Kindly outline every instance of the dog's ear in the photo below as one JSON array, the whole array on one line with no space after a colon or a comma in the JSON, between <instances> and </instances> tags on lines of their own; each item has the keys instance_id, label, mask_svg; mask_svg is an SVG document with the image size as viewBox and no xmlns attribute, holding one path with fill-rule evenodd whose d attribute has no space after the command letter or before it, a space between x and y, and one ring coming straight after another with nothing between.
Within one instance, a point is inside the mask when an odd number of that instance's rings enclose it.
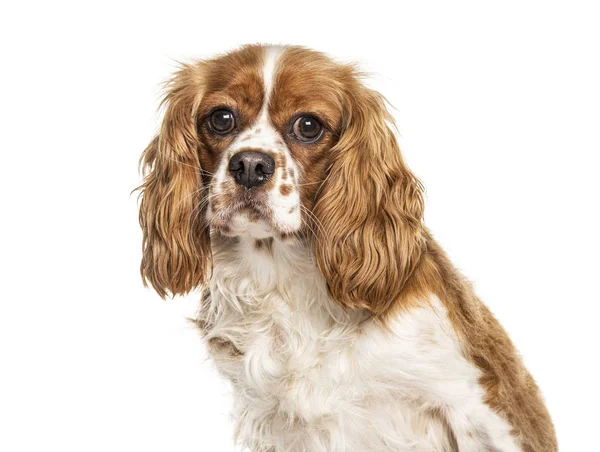
<instances>
[{"instance_id":1,"label":"dog's ear","mask_svg":"<svg viewBox=\"0 0 600 452\"><path fill-rule=\"evenodd\" d=\"M424 250L425 234L422 222L424 205L422 185L405 165L392 129L393 121L385 106L385 102L381 95L360 85L356 87L348 97L349 101L343 118L341 135L338 142L330 151L331 160L327 177L318 194L313 211L325 232L325 236L313 238L313 248L317 263L328 284L328 289L332 298L346 307L367 309L377 315L386 313L399 298L407 280L412 273Z\"/></svg>"},{"instance_id":2,"label":"dog's ear","mask_svg":"<svg viewBox=\"0 0 600 452\"><path fill-rule=\"evenodd\" d=\"M209 229L205 221L206 197L199 157L200 144L196 128L195 112L202 94L202 66L184 66L167 84L167 91L162 104L165 108L164 118L159 132L144 151L140 163L145 178L140 188L141 200L139 214L140 225L143 231L143 256L141 264L141 273L145 284L150 283L161 297L186 293L205 282L211 270L210 240Z\"/></svg>"}]
</instances>

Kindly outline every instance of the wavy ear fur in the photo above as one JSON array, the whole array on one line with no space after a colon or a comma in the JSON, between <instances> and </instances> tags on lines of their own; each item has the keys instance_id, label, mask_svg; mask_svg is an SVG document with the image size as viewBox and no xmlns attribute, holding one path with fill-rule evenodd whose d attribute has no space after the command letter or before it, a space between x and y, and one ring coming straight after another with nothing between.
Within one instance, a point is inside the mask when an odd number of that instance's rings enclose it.
<instances>
[{"instance_id":1,"label":"wavy ear fur","mask_svg":"<svg viewBox=\"0 0 600 452\"><path fill-rule=\"evenodd\" d=\"M330 294L334 300L348 307L366 309L377 315L386 313L398 300L408 279L419 261L425 247L425 235L422 221L424 204L422 185L403 162L396 139L391 129L393 120L386 109L384 99L377 93L361 86L355 88L349 96L349 104L344 115L340 139L332 149L329 173L317 197L314 213L327 235L313 242L314 253L319 267L327 282Z\"/></svg>"},{"instance_id":2,"label":"wavy ear fur","mask_svg":"<svg viewBox=\"0 0 600 452\"><path fill-rule=\"evenodd\" d=\"M150 283L163 299L168 293L173 295L186 293L207 280L211 265L209 229L205 223L205 209L202 173L198 154L200 145L194 117L202 91L202 67L198 66L185 66L168 82L166 95L162 103L166 108L160 131L144 151L140 163L145 178L141 186L139 218L143 234L143 256L141 264L141 273L145 284Z\"/></svg>"}]
</instances>

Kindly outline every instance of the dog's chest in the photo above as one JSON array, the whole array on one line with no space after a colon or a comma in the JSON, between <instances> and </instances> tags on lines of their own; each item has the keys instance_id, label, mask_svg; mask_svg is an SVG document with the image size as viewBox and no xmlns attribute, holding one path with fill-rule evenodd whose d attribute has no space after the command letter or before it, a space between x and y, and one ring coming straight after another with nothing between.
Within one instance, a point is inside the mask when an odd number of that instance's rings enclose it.
<instances>
[{"instance_id":1,"label":"dog's chest","mask_svg":"<svg viewBox=\"0 0 600 452\"><path fill-rule=\"evenodd\" d=\"M259 260L248 266L246 262L227 262L217 259L210 294L202 315L210 351L219 369L233 383L239 437L254 450L261 450L264 445L277 444L276 450L389 450L388 445L422 444L424 431L430 436L426 445L445 443L447 435L442 422L428 413L419 394L423 388L424 364L419 357L432 347L442 332L431 323L431 310L406 318L400 331L389 331L371 322L362 322L361 314L345 312L329 299L322 278L308 261L294 260L295 273L282 262L276 274ZM438 351L434 354L439 357L444 352Z\"/></svg>"},{"instance_id":2,"label":"dog's chest","mask_svg":"<svg viewBox=\"0 0 600 452\"><path fill-rule=\"evenodd\" d=\"M362 369L351 369L356 342L360 332L356 321L330 302L318 278L305 274L301 277L274 282L266 291L252 275L238 275L234 278L225 278L212 286L211 305L219 311L208 318L207 336L211 351L221 370L243 393L259 401L263 409L285 412L291 417L309 421L334 409L343 401L360 397L355 390L349 391L350 386L355 387L353 380L360 380Z\"/></svg>"},{"instance_id":3,"label":"dog's chest","mask_svg":"<svg viewBox=\"0 0 600 452\"><path fill-rule=\"evenodd\" d=\"M479 373L463 356L458 339L439 300L433 299L419 307L400 314L386 326L366 319L359 312L346 312L328 298L324 282L303 248L299 247L279 256L276 248L270 255L253 255L252 259L240 258L249 254L243 243L215 253L215 264L209 296L204 301L200 319L211 354L219 369L232 382L235 403L234 412L239 440L253 451L372 451L407 450L411 451L452 450L455 441L465 450L481 450L488 438L497 435L498 441L511 442L506 425L483 402L483 393L478 383ZM448 419L454 420L464 430L450 433Z\"/></svg>"}]
</instances>

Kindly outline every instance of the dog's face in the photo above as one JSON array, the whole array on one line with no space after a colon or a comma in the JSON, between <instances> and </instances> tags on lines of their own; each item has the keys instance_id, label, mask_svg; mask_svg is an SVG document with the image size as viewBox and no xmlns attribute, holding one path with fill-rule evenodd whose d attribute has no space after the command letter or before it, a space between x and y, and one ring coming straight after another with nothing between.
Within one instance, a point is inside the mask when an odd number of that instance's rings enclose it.
<instances>
[{"instance_id":1,"label":"dog's face","mask_svg":"<svg viewBox=\"0 0 600 452\"><path fill-rule=\"evenodd\" d=\"M353 66L336 63L320 53L297 47L248 46L218 58L184 66L170 81L165 99L166 111L161 130L142 156L147 176L142 186L141 223L144 233L144 258L141 271L161 295L183 293L206 281L211 266L210 232L227 236L243 236L253 239L271 238L284 242L291 237L307 240L334 299L345 305L383 312L393 303L423 248L421 186L403 162L389 124L393 123L379 95L363 86Z\"/></svg>"},{"instance_id":2,"label":"dog's face","mask_svg":"<svg viewBox=\"0 0 600 452\"><path fill-rule=\"evenodd\" d=\"M208 198L206 214L208 224L220 233L230 236L248 235L258 239L269 237L287 237L310 226L310 217L317 190L326 177L328 151L336 143L340 133L342 110L340 87L335 85L344 75L337 66L324 67L313 54L277 47L248 47L235 54L216 60L207 67L208 86L197 111L197 129L201 144L199 155L208 188Z\"/></svg>"}]
</instances>

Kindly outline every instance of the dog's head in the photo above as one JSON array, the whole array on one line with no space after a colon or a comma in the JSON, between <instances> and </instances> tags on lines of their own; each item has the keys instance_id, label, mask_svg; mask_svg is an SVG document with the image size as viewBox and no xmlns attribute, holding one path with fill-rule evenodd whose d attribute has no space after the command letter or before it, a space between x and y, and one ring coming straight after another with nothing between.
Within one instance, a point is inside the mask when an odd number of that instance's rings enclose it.
<instances>
[{"instance_id":1,"label":"dog's head","mask_svg":"<svg viewBox=\"0 0 600 452\"><path fill-rule=\"evenodd\" d=\"M211 269L210 231L221 235L285 240L291 237L306 237L333 299L346 306L382 313L394 303L424 249L422 186L404 164L392 129L393 122L380 95L364 86L353 66L337 63L320 53L301 48L252 45L217 58L183 66L168 83L163 124L141 158L146 175L141 190L140 222L144 233L142 273L160 295L185 293L208 280Z\"/></svg>"}]
</instances>

